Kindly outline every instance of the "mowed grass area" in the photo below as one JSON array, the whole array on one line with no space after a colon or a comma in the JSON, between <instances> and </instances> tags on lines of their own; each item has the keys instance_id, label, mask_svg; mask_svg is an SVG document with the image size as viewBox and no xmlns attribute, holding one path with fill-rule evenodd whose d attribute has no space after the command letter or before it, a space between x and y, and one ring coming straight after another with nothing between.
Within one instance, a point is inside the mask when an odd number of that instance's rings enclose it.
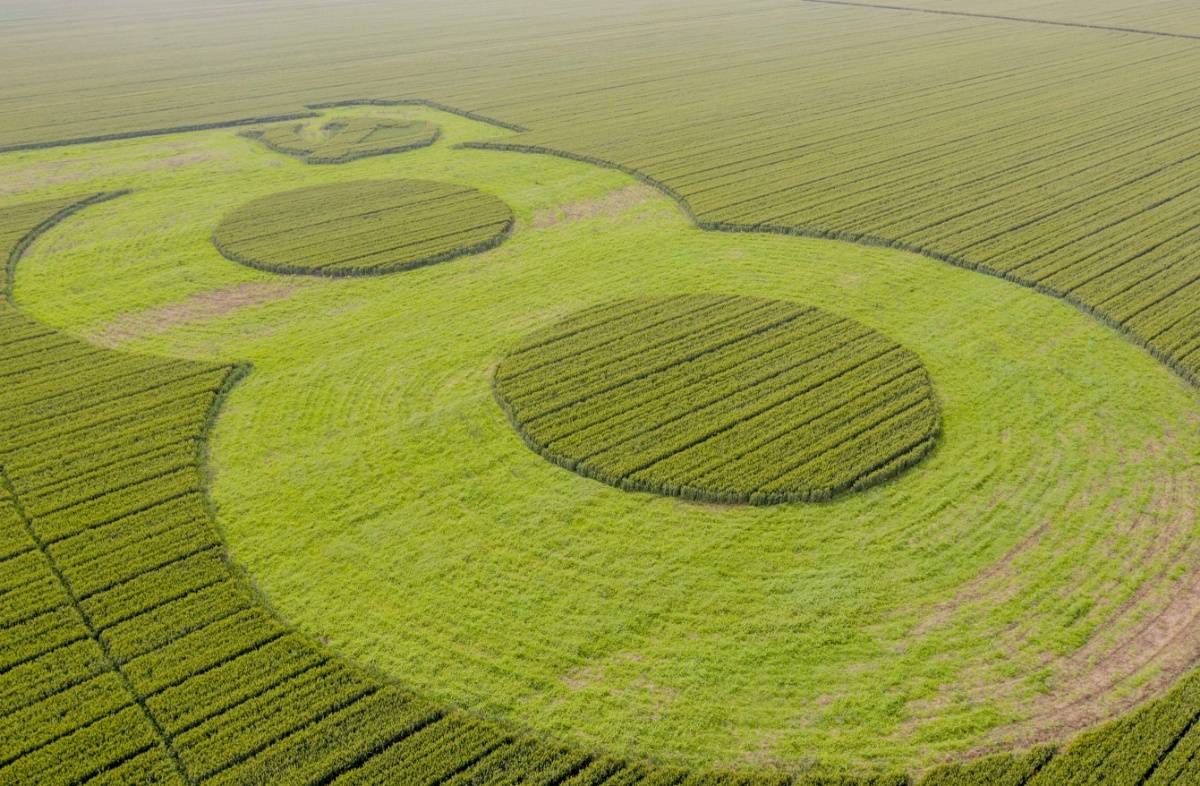
<instances>
[{"instance_id":1,"label":"mowed grass area","mask_svg":"<svg viewBox=\"0 0 1200 786\"><path fill-rule=\"evenodd\" d=\"M18 272L15 299L30 314L101 344L163 355L252 362L255 370L230 396L212 439L212 492L232 553L280 615L340 651L429 695L593 746L687 763L918 769L948 756L1065 734L1160 690L1194 653L1141 638L1147 622L1186 627L1194 599L1195 392L1139 348L1070 306L1011 284L909 254L825 241L699 231L666 199L621 174L543 156L451 149L450 142L503 136L505 132L439 113L395 110L396 116L436 119L445 137L429 149L314 168L226 131L5 155L0 170L24 200L83 190L133 188L135 193L88 209L34 243ZM933 455L893 482L824 504L759 508L710 506L619 490L553 466L525 446L491 396L490 372L500 356L527 335L578 309L616 297L713 292L792 300L858 320L918 353L941 402L943 435ZM518 216L513 237L491 252L375 279L325 281L274 276L230 263L213 250L209 235L227 211L252 198L292 188L366 177L413 177L466 184L504 199Z\"/></svg>"}]
</instances>

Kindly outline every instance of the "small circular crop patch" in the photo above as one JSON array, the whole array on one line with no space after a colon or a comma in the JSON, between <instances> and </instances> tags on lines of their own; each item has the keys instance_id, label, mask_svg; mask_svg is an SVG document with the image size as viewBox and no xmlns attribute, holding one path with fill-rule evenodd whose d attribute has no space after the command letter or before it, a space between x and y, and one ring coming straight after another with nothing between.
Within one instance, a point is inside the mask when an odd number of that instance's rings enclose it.
<instances>
[{"instance_id":1,"label":"small circular crop patch","mask_svg":"<svg viewBox=\"0 0 1200 786\"><path fill-rule=\"evenodd\" d=\"M222 220L212 237L216 247L227 259L272 272L334 276L378 274L408 269L490 249L503 241L511 229L514 217L508 205L496 197L462 185L418 180L371 180L322 185L269 195L237 208Z\"/></svg>"},{"instance_id":2,"label":"small circular crop patch","mask_svg":"<svg viewBox=\"0 0 1200 786\"><path fill-rule=\"evenodd\" d=\"M397 120L374 118L355 117L318 122L283 123L243 132L244 136L258 140L272 150L297 157L311 164L327 164L344 163L358 158L400 152L430 145L438 138L440 131L436 125L423 120Z\"/></svg>"},{"instance_id":3,"label":"small circular crop patch","mask_svg":"<svg viewBox=\"0 0 1200 786\"><path fill-rule=\"evenodd\" d=\"M626 299L588 308L530 336L498 365L494 378L495 394L528 444L552 462L618 487L715 502L764 504L824 500L837 493L875 484L916 463L932 449L939 431L939 408L926 370L916 354L859 322L795 303L736 296L684 295L667 297Z\"/></svg>"}]
</instances>

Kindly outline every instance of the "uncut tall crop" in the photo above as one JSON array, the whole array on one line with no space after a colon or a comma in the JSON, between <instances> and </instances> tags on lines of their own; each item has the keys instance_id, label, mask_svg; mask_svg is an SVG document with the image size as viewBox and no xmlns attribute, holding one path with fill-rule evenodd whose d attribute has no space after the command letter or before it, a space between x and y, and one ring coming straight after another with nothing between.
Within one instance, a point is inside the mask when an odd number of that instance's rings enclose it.
<instances>
[{"instance_id":1,"label":"uncut tall crop","mask_svg":"<svg viewBox=\"0 0 1200 786\"><path fill-rule=\"evenodd\" d=\"M0 147L306 112L305 104L353 99L432 100L531 130L514 142L614 163L669 187L707 227L811 233L915 249L1061 296L1116 326L1192 382L1200 376L1200 268L1192 251L1200 236L1193 79L1200 67L1200 13L1193 4L1167 0L1132 5L1113 1L1045 4L1000 0L976 6L933 2L932 9L981 11L1001 18L939 15L881 5L705 1L681 14L667 3L616 3L600 9L580 1L525 13L495 4L483 10L452 2L417 9L346 3L332 24L323 10L273 3L238 9L199 9L182 20L165 12L147 13L112 35L104 21L86 14L59 25L55 14L25 16L10 29L8 78L0 93ZM59 97L64 73L41 68L45 44L79 54L61 65L81 88ZM347 53L333 73L330 52Z\"/></svg>"},{"instance_id":2,"label":"uncut tall crop","mask_svg":"<svg viewBox=\"0 0 1200 786\"><path fill-rule=\"evenodd\" d=\"M699 500L761 504L825 500L842 490L866 488L916 463L932 448L938 429L937 403L919 358L882 335L848 320L796 303L707 295L681 296L625 300L597 306L531 336L500 363L495 374L496 395L527 442L550 460L583 474L629 490L645 490Z\"/></svg>"}]
</instances>

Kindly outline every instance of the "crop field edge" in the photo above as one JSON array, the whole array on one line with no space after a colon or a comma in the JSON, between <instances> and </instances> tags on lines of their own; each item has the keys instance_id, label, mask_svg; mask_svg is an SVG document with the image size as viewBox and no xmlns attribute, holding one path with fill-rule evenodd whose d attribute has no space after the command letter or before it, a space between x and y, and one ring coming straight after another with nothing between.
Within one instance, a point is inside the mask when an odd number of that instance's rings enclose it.
<instances>
[{"instance_id":1,"label":"crop field edge","mask_svg":"<svg viewBox=\"0 0 1200 786\"><path fill-rule=\"evenodd\" d=\"M246 117L188 125L136 130L99 135L67 138L40 142L22 143L0 146L0 154L14 152L29 151L178 134L316 118L320 116L319 110L342 107L363 106L421 106L455 115L517 133L523 133L529 130L525 127L423 98L395 99L373 99L359 98L304 104L304 111L274 115Z\"/></svg>"}]
</instances>

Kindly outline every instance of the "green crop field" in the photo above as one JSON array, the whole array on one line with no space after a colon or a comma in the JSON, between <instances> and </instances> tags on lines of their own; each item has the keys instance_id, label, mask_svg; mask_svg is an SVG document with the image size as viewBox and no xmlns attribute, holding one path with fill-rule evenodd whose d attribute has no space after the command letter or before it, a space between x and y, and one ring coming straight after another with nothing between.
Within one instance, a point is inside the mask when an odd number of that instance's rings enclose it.
<instances>
[{"instance_id":1,"label":"green crop field","mask_svg":"<svg viewBox=\"0 0 1200 786\"><path fill-rule=\"evenodd\" d=\"M1200 531L1196 518L1200 425L1200 7L1183 0L980 0L522 4L501 0L430 3L91 3L15 1L0 11L0 514L0 784L403 784L413 786L1153 786L1200 784Z\"/></svg>"}]
</instances>

